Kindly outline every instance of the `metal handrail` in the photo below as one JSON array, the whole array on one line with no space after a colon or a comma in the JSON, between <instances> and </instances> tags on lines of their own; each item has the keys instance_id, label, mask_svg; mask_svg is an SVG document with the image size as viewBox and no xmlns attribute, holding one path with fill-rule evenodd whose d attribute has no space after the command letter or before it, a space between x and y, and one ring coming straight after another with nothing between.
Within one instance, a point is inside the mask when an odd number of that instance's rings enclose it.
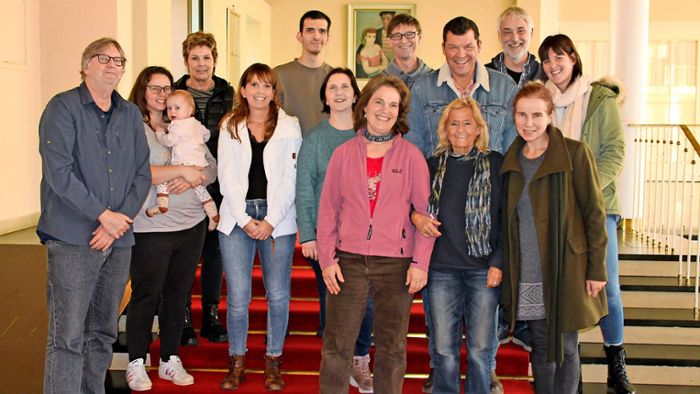
<instances>
[{"instance_id":1,"label":"metal handrail","mask_svg":"<svg viewBox=\"0 0 700 394\"><path fill-rule=\"evenodd\" d=\"M660 124L628 124L634 132L634 149L630 149L634 155L634 208L632 224L634 235L651 247L663 253L678 254L678 279L681 286L695 286L694 311L698 317L700 266L700 167L700 144L690 128L700 128L700 125Z\"/></svg>"}]
</instances>

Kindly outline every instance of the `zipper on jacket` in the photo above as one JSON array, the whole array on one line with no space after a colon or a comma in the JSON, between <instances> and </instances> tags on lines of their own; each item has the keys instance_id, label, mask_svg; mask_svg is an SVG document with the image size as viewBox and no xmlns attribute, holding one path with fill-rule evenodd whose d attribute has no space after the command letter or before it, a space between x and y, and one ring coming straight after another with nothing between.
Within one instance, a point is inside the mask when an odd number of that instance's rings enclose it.
<instances>
[{"instance_id":1,"label":"zipper on jacket","mask_svg":"<svg viewBox=\"0 0 700 394\"><path fill-rule=\"evenodd\" d=\"M372 218L370 218L370 221L367 236L367 240L370 240L372 235Z\"/></svg>"}]
</instances>

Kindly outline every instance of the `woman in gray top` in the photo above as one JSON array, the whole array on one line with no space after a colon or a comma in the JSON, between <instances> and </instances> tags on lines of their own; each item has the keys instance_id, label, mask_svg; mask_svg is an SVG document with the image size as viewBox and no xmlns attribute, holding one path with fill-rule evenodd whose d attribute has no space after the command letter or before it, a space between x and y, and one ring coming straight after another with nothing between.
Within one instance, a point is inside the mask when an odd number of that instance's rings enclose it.
<instances>
[{"instance_id":1,"label":"woman in gray top","mask_svg":"<svg viewBox=\"0 0 700 394\"><path fill-rule=\"evenodd\" d=\"M144 69L139 75L129 97L141 110L144 120L144 129L150 149L150 160L153 185L166 182L171 192L168 215L147 216L144 209L155 204L156 195L154 187L134 220L135 244L133 248L130 272L132 283L132 294L128 309L127 329L129 360L126 376L129 387L136 392L151 389L151 382L144 368L144 362L152 336L151 331L154 314L160 302L158 314L159 318L161 349L158 376L177 385L189 385L194 383L194 379L183 367L178 355L181 334L184 322L182 318L201 252L207 227L204 212L192 188L201 185L205 186L214 181L217 169L216 162L209 152L205 155L210 166L203 168L190 166L170 165L170 149L160 144L156 138L155 129L165 128L165 101L172 89L172 77L169 71L161 67L152 66Z\"/></svg>"}]
</instances>

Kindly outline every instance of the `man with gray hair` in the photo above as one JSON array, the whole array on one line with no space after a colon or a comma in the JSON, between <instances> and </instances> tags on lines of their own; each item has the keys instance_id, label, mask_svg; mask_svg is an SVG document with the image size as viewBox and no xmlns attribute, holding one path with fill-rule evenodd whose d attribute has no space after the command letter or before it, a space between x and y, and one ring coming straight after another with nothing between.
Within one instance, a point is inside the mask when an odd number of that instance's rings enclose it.
<instances>
[{"instance_id":1,"label":"man with gray hair","mask_svg":"<svg viewBox=\"0 0 700 394\"><path fill-rule=\"evenodd\" d=\"M135 241L130 224L144 202L151 185L149 150L143 130L143 119L138 108L121 97L115 90L123 74L126 60L122 48L115 39L101 38L88 45L83 52L80 72L83 82L77 87L54 96L46 106L39 123L40 153L42 159L41 214L36 232L48 250L47 302L49 323L44 378L44 393L104 393L105 374L112 360L112 344L116 341L119 306L128 277L132 245Z\"/></svg>"},{"instance_id":2,"label":"man with gray hair","mask_svg":"<svg viewBox=\"0 0 700 394\"><path fill-rule=\"evenodd\" d=\"M534 22L525 10L516 6L511 6L502 12L497 20L498 30L498 35L503 51L497 55L485 66L510 76L520 88L528 81L544 79L544 74L540 64L536 59L535 55L528 51L534 30Z\"/></svg>"}]
</instances>

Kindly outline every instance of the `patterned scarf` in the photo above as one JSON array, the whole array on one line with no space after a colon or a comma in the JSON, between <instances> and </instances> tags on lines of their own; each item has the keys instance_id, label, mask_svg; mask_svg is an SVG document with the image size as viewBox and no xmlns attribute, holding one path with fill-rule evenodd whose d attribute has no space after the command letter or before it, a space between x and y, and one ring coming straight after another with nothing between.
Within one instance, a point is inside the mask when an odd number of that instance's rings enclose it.
<instances>
[{"instance_id":1,"label":"patterned scarf","mask_svg":"<svg viewBox=\"0 0 700 394\"><path fill-rule=\"evenodd\" d=\"M492 251L489 241L489 237L491 229L490 198L491 193L490 164L488 157L488 152L482 152L477 149L473 149L469 154L458 156L458 160L475 160L473 175L469 181L465 209L465 235L468 254L475 257L481 257L490 255ZM448 157L451 153L451 148L439 157L439 162L435 176L433 180L431 194L429 200L429 211L436 219L439 212L439 201Z\"/></svg>"}]
</instances>

